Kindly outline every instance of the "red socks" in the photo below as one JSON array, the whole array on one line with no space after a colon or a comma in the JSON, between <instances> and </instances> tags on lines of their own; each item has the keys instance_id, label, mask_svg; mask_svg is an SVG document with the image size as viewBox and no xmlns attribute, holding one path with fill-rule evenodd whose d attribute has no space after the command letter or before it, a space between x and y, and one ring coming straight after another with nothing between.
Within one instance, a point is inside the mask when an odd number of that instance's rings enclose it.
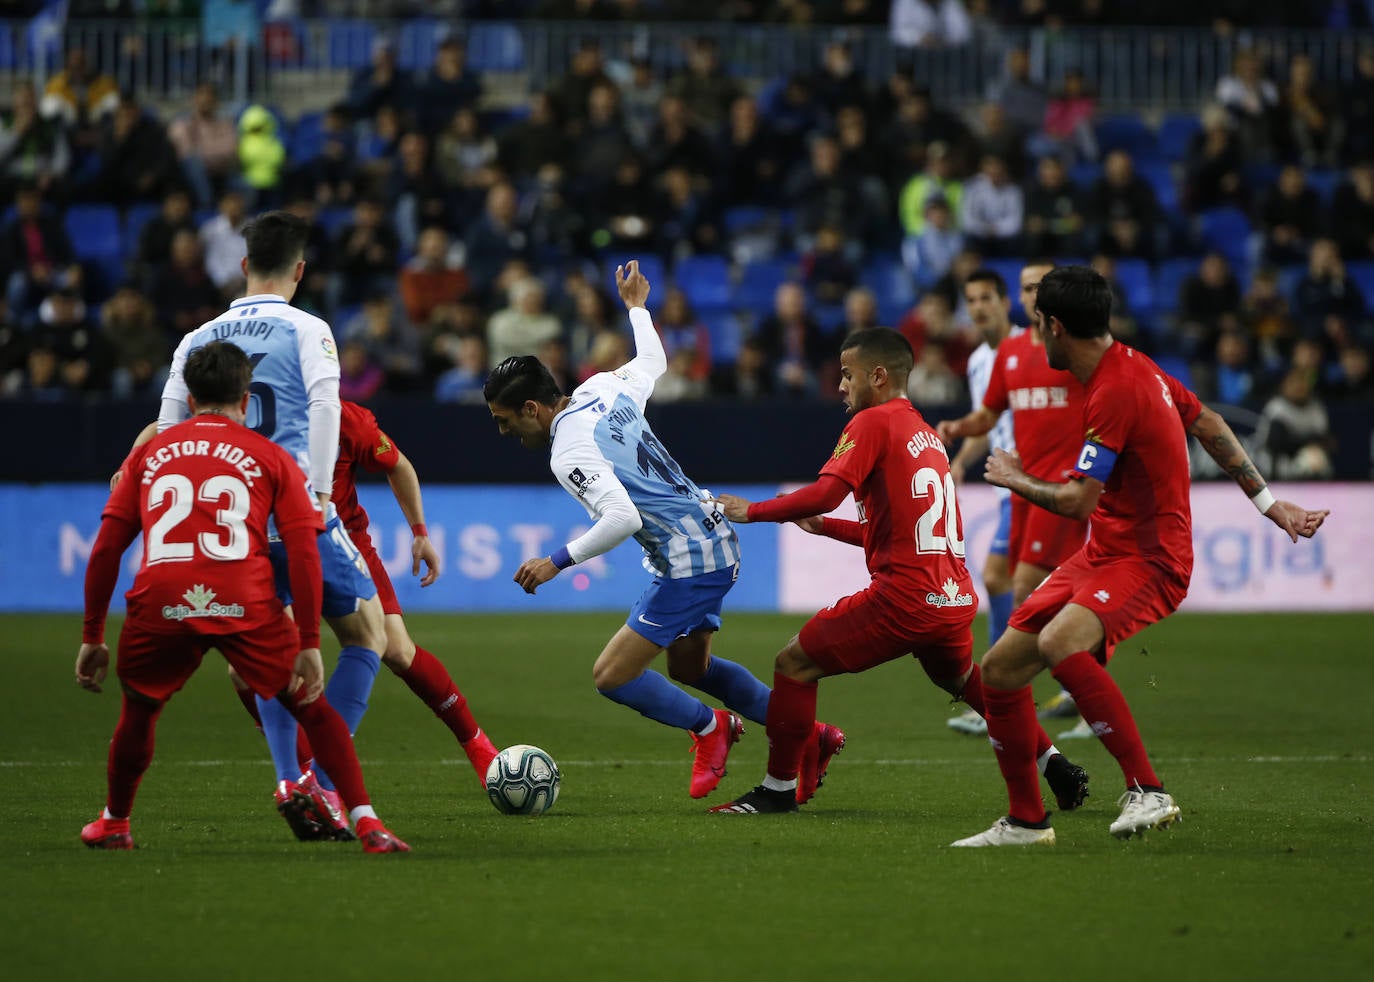
<instances>
[{"instance_id":1,"label":"red socks","mask_svg":"<svg viewBox=\"0 0 1374 982\"><path fill-rule=\"evenodd\" d=\"M959 698L986 720L987 714L981 681L981 670L978 663L973 663L972 671ZM1037 722L1036 761L1049 749L1053 744L1047 734Z\"/></svg>"},{"instance_id":2,"label":"red socks","mask_svg":"<svg viewBox=\"0 0 1374 982\"><path fill-rule=\"evenodd\" d=\"M478 733L478 727L468 708L466 700L441 662L427 650L417 646L410 667L399 675L411 689L455 735L460 743L467 743Z\"/></svg>"},{"instance_id":3,"label":"red socks","mask_svg":"<svg viewBox=\"0 0 1374 982\"><path fill-rule=\"evenodd\" d=\"M348 809L370 804L356 752L346 723L322 695L307 706L291 706L292 713L309 736L319 762L330 777Z\"/></svg>"},{"instance_id":4,"label":"red socks","mask_svg":"<svg viewBox=\"0 0 1374 982\"><path fill-rule=\"evenodd\" d=\"M775 671L773 689L769 700L766 718L766 729L769 740L768 775L779 780L795 780L798 776L805 745L812 735L815 723L818 685L814 682L798 682Z\"/></svg>"},{"instance_id":5,"label":"red socks","mask_svg":"<svg viewBox=\"0 0 1374 982\"><path fill-rule=\"evenodd\" d=\"M122 699L121 713L111 741L107 764L107 808L110 814L119 818L129 818L140 781L153 757L155 741L155 726L162 707L130 698L126 693Z\"/></svg>"},{"instance_id":6,"label":"red socks","mask_svg":"<svg viewBox=\"0 0 1374 982\"><path fill-rule=\"evenodd\" d=\"M1086 650L1064 659L1051 673L1073 696L1081 714L1122 768L1127 787L1163 787L1150 763L1132 715L1121 691L1104 667Z\"/></svg>"},{"instance_id":7,"label":"red socks","mask_svg":"<svg viewBox=\"0 0 1374 982\"><path fill-rule=\"evenodd\" d=\"M1009 816L1028 823L1039 823L1045 819L1046 814L1040 791L1036 749L1037 731L1043 736L1043 730L1039 727L1031 687L1008 691L987 687L983 691L990 739L1008 790L1010 803Z\"/></svg>"}]
</instances>

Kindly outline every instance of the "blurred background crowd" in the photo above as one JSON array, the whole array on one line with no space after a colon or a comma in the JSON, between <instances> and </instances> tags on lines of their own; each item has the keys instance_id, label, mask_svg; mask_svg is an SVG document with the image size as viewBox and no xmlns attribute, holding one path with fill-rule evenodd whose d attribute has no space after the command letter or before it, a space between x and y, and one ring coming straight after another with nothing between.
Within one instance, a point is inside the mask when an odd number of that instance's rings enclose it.
<instances>
[{"instance_id":1,"label":"blurred background crowd","mask_svg":"<svg viewBox=\"0 0 1374 982\"><path fill-rule=\"evenodd\" d=\"M427 3L308 0L260 5L261 43L292 17L441 17L425 64L403 65L395 35L377 29L335 101L316 109L266 99L234 104L226 78L207 78L185 98L167 98L157 84L128 85L129 30L114 47L75 40L81 17L197 17L211 0L70 0L51 72L25 74L15 61L0 124L0 397L45 400L156 395L176 341L242 293L242 226L257 210L285 207L313 223L299 303L330 321L340 345L344 397L365 402L383 392L477 403L486 371L509 354L535 352L569 385L628 358L629 335L609 277L616 264L638 257L654 286L651 304L671 360L655 399L834 399L837 344L848 330L882 324L904 332L919 356L910 394L921 405L965 401L964 364L979 340L963 312L962 279L990 265L1012 285L1027 259L1090 263L1115 285L1114 331L1215 401L1253 414L1280 477L1329 474L1331 402L1374 405L1374 35L1338 79L1324 60L1299 51L1279 59L1246 34L1265 25L1357 32L1372 25L1363 0L1122 4L1090 0L742 0L711 5L714 19L794 25L815 51L814 68L770 77L723 55L717 38L684 29L670 68L635 46L605 44L594 29L570 36L565 72L536 86L471 63L467 32L485 19L700 20L700 5L668 0L476 0ZM1048 71L1024 32L1127 23L1199 25L1229 40L1216 88L1187 110L1102 111L1093 65ZM995 51L996 71L963 99L938 99L916 70L929 54L971 44ZM892 72L873 78L849 32L859 24L883 30L897 54ZM0 0L17 36L53 5Z\"/></svg>"}]
</instances>

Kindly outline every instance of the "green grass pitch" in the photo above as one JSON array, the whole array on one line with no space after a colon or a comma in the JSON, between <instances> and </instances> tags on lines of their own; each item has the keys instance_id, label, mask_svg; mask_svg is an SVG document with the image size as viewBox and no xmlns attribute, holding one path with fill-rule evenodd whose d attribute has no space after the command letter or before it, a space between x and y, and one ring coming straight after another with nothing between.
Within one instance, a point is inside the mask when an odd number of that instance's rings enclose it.
<instances>
[{"instance_id":1,"label":"green grass pitch","mask_svg":"<svg viewBox=\"0 0 1374 982\"><path fill-rule=\"evenodd\" d=\"M315 978L322 979L916 979L1065 980L1150 976L1183 979L1365 979L1374 958L1374 769L1370 616L1177 616L1123 645L1113 664L1157 764L1185 815L1173 830L1123 844L1106 833L1120 789L1119 770L1097 742L1063 744L1093 775L1093 794L1083 811L1056 816L1058 847L1038 850L949 850L949 841L985 828L1006 806L1001 781L987 744L946 730L947 701L909 661L821 683L820 712L850 735L818 797L797 816L707 817L704 807L757 784L767 749L762 726L749 725L720 790L704 803L688 799L689 740L596 696L589 677L594 656L621 618L609 615L413 617L412 634L445 661L497 744L537 743L562 763L563 791L554 811L537 820L497 815L448 732L384 669L357 743L377 809L414 850L409 856L367 857L354 845L296 843L270 804L271 768L214 655L162 715L157 756L136 802L134 854L83 850L76 833L103 805L104 757L119 705L113 686L94 697L72 683L79 617L0 617L5 679L0 687L0 814L5 834L0 863L0 970L8 980ZM768 680L775 651L802 618L730 615L716 647Z\"/></svg>"}]
</instances>

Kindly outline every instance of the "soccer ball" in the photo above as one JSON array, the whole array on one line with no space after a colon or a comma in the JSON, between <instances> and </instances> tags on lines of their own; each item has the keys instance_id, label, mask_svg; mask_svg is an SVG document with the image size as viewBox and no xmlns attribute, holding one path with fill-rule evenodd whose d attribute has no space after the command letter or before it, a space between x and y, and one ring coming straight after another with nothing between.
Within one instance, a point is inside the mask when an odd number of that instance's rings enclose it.
<instances>
[{"instance_id":1,"label":"soccer ball","mask_svg":"<svg viewBox=\"0 0 1374 982\"><path fill-rule=\"evenodd\" d=\"M538 747L523 744L509 747L501 751L490 763L485 779L487 793L494 806L502 813L534 816L542 814L552 807L558 796L560 784L560 773L557 765L550 755Z\"/></svg>"}]
</instances>

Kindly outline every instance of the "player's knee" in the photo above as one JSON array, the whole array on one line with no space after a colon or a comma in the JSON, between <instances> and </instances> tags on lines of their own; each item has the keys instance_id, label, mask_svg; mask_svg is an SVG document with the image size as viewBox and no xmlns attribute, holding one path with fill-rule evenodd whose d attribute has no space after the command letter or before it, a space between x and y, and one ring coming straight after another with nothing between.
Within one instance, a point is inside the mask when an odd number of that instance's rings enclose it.
<instances>
[{"instance_id":1,"label":"player's knee","mask_svg":"<svg viewBox=\"0 0 1374 982\"><path fill-rule=\"evenodd\" d=\"M624 667L608 659L606 662L598 661L593 668L593 681L597 690L603 694L619 687L632 680L633 676L627 674Z\"/></svg>"},{"instance_id":2,"label":"player's knee","mask_svg":"<svg viewBox=\"0 0 1374 982\"><path fill-rule=\"evenodd\" d=\"M805 654L795 639L778 654L775 660L775 671L789 678L798 681L813 681L821 676L818 666Z\"/></svg>"},{"instance_id":3,"label":"player's knee","mask_svg":"<svg viewBox=\"0 0 1374 982\"><path fill-rule=\"evenodd\" d=\"M385 649L382 655L383 661L391 671L399 673L407 671L413 663L416 647L412 639L403 631L399 633L388 631L386 635Z\"/></svg>"}]
</instances>

